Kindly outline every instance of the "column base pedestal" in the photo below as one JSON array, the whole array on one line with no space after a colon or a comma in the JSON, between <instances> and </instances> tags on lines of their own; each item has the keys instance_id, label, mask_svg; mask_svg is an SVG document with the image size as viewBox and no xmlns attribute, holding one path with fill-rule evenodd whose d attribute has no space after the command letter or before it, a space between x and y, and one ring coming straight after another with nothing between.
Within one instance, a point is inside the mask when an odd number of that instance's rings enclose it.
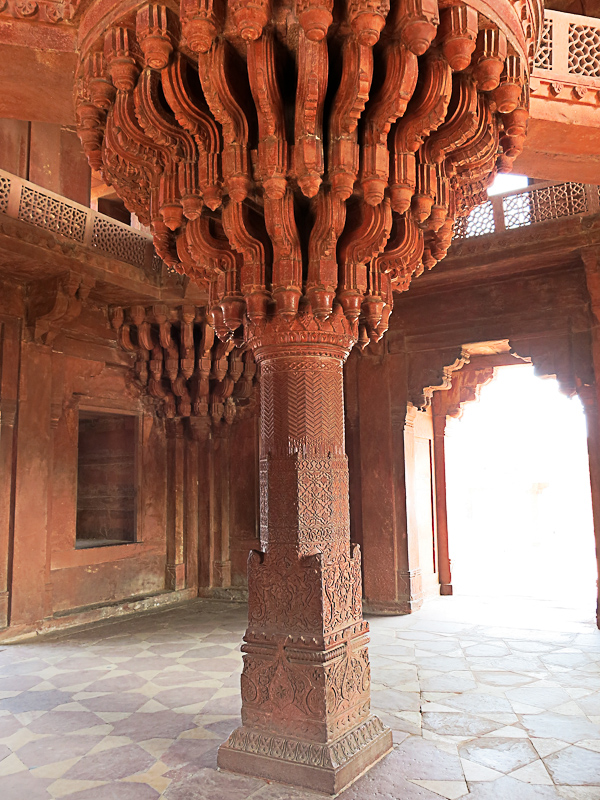
<instances>
[{"instance_id":1,"label":"column base pedestal","mask_svg":"<svg viewBox=\"0 0 600 800\"><path fill-rule=\"evenodd\" d=\"M323 744L265 733L241 727L234 731L226 742L220 747L217 762L220 769L279 782L333 795L340 792L372 766L392 749L392 733L376 716L372 716L332 743Z\"/></svg>"}]
</instances>

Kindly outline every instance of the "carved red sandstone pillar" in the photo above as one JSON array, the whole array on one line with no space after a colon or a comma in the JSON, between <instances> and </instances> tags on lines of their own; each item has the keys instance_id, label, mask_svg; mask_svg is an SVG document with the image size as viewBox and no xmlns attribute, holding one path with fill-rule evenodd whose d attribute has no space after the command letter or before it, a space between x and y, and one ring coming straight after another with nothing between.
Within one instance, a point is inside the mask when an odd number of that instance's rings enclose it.
<instances>
[{"instance_id":1,"label":"carved red sandstone pillar","mask_svg":"<svg viewBox=\"0 0 600 800\"><path fill-rule=\"evenodd\" d=\"M347 459L345 455L342 368L353 342L349 322L339 313L320 326L311 316L304 325L301 316L290 325L281 319L256 332L251 341L261 372L261 449L260 454L261 552L253 551L249 559L249 625L245 636L242 684L242 725L219 750L219 767L335 794L392 748L391 731L370 714L370 671L367 648L368 624L362 620L360 550L350 545Z\"/></svg>"}]
</instances>

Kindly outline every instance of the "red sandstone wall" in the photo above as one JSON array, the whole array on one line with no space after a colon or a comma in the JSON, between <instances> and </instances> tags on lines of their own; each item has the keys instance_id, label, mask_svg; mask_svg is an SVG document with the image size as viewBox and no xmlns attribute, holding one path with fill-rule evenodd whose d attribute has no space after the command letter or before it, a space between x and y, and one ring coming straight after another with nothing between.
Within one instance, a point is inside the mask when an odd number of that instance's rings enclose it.
<instances>
[{"instance_id":1,"label":"red sandstone wall","mask_svg":"<svg viewBox=\"0 0 600 800\"><path fill-rule=\"evenodd\" d=\"M185 590L187 595L245 586L247 553L258 545L257 424L256 408L231 425L205 426L201 436L181 421L160 419L139 385L132 380L131 357L117 346L104 308L90 305L51 342L36 341L27 317L27 290L1 285L0 352L0 629L9 623L12 633L60 623L77 612L133 598ZM128 436L134 447L133 459L112 458L116 450L111 439L125 435L109 421L95 435L105 457L78 481L81 492L96 503L99 484L135 494L135 542L82 549L76 549L79 423L80 415L116 414L130 420ZM94 520L88 515L85 525L94 527Z\"/></svg>"},{"instance_id":2,"label":"red sandstone wall","mask_svg":"<svg viewBox=\"0 0 600 800\"><path fill-rule=\"evenodd\" d=\"M90 203L90 194L91 172L78 137L75 132L58 124L7 119L0 119L0 168L36 184L88 207Z\"/></svg>"}]
</instances>

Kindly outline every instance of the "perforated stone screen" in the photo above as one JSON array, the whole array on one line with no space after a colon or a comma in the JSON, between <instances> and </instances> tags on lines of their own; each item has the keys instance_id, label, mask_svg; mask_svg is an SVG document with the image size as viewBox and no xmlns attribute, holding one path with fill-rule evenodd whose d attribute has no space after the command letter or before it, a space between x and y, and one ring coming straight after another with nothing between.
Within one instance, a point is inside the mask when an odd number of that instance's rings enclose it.
<instances>
[{"instance_id":1,"label":"perforated stone screen","mask_svg":"<svg viewBox=\"0 0 600 800\"><path fill-rule=\"evenodd\" d=\"M19 219L56 233L79 242L83 242L85 233L86 217L85 212L65 202L60 201L39 191L23 186L21 192L19 211Z\"/></svg>"},{"instance_id":2,"label":"perforated stone screen","mask_svg":"<svg viewBox=\"0 0 600 800\"><path fill-rule=\"evenodd\" d=\"M552 19L545 19L541 37L540 46L535 57L534 66L538 68L551 70L553 65L553 23Z\"/></svg>"}]
</instances>

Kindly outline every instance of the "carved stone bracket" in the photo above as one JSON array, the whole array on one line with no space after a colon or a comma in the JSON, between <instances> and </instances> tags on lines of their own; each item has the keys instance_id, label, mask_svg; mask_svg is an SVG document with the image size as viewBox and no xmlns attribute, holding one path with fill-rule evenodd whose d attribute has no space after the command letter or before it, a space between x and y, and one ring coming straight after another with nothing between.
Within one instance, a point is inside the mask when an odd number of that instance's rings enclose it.
<instances>
[{"instance_id":1,"label":"carved stone bracket","mask_svg":"<svg viewBox=\"0 0 600 800\"><path fill-rule=\"evenodd\" d=\"M80 315L83 303L87 298L96 281L88 277L69 272L62 276L37 282L29 285L27 301L27 323L33 340L41 344L51 345L63 327L72 322Z\"/></svg>"},{"instance_id":2,"label":"carved stone bracket","mask_svg":"<svg viewBox=\"0 0 600 800\"><path fill-rule=\"evenodd\" d=\"M256 366L252 352L245 347L242 340L223 342L215 339L214 330L207 318L205 309L192 306L169 307L158 304L151 307L134 306L126 309L115 307L111 309L111 323L123 350L137 354L134 368L137 381L145 388L149 395L159 401L160 412L167 418L203 418L215 424L222 422L231 424L237 416L251 411L255 404ZM195 427L200 434L199 422Z\"/></svg>"}]
</instances>

